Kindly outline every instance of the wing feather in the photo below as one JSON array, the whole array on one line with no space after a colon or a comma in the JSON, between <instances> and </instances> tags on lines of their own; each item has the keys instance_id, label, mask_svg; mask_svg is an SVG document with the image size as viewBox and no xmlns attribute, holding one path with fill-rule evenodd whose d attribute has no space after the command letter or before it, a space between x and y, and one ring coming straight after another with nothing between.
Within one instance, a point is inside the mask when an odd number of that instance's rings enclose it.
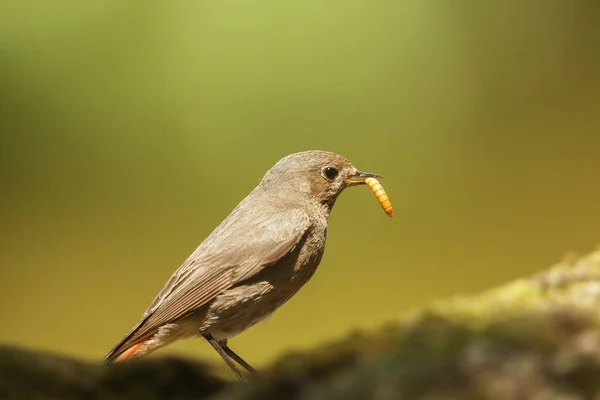
<instances>
[{"instance_id":1,"label":"wing feather","mask_svg":"<svg viewBox=\"0 0 600 400\"><path fill-rule=\"evenodd\" d=\"M123 340L115 346L105 359L109 362L133 344L152 335L161 326L185 316L214 299L218 294L258 273L266 266L274 263L292 250L309 228L309 218L305 211L300 209L290 209L272 214L268 220L257 219L251 214L241 215L235 211L207 238L173 275L145 312L141 320Z\"/></svg>"}]
</instances>

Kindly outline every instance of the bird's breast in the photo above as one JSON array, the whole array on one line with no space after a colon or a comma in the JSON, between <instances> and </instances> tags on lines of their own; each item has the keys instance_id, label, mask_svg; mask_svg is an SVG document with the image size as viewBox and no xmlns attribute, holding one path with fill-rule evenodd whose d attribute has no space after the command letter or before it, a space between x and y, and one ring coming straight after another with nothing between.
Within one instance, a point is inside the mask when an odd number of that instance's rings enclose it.
<instances>
[{"instance_id":1,"label":"bird's breast","mask_svg":"<svg viewBox=\"0 0 600 400\"><path fill-rule=\"evenodd\" d=\"M291 298L312 277L320 262L323 254L326 234L326 229L320 229L309 229L292 251L272 265L266 267L260 272L249 279L225 291L216 297L210 304L203 329L211 333L219 340L231 337L241 332L255 324L269 318L271 314Z\"/></svg>"}]
</instances>

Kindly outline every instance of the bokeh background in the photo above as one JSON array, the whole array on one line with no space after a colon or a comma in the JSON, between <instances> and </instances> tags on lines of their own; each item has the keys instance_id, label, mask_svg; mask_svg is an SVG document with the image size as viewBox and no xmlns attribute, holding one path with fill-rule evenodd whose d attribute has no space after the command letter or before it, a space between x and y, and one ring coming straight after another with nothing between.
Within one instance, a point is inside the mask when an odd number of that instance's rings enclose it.
<instances>
[{"instance_id":1,"label":"bokeh background","mask_svg":"<svg viewBox=\"0 0 600 400\"><path fill-rule=\"evenodd\" d=\"M262 365L286 351L309 348L357 329L374 329L410 310L451 295L477 292L545 268L570 251L586 252L600 240L600 3L596 1L421 1L323 0L197 1L169 2L100 0L92 2L3 0L0 11L0 341L98 360L131 328L169 276L279 158L304 149L325 149L345 155L360 169L379 173L395 207L395 218L387 218L367 188L355 188L344 193L332 214L326 255L314 279L266 324L260 324L232 341L232 347L252 363ZM177 353L216 361L218 357L208 345L198 340L179 343L154 354Z\"/></svg>"}]
</instances>

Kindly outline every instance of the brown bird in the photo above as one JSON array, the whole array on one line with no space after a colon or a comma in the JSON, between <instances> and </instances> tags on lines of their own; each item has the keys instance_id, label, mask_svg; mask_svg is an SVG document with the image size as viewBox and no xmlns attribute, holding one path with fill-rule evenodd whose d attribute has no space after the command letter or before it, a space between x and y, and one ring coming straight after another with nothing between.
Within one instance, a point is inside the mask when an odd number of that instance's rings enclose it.
<instances>
[{"instance_id":1,"label":"brown bird","mask_svg":"<svg viewBox=\"0 0 600 400\"><path fill-rule=\"evenodd\" d=\"M307 151L290 155L277 162L265 175L260 183L200 245L171 277L134 327L106 356L105 362L117 362L142 356L179 339L202 336L212 345L238 378L245 379L233 360L250 372L255 370L228 347L228 340L255 324L266 319L297 292L313 275L323 256L330 212L338 196L349 186L365 184L365 179L380 176L358 171L345 157L325 151Z\"/></svg>"}]
</instances>

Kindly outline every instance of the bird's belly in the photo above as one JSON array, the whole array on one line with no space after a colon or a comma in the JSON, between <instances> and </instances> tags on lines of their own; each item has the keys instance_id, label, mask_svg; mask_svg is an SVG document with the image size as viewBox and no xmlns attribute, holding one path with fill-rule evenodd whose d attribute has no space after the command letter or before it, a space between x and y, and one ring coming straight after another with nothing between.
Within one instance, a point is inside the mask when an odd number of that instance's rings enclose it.
<instances>
[{"instance_id":1,"label":"bird's belly","mask_svg":"<svg viewBox=\"0 0 600 400\"><path fill-rule=\"evenodd\" d=\"M272 313L290 298L293 294L279 288L271 282L262 281L234 287L217 296L210 306L201 331L209 333L218 340L225 340L238 334L253 325L269 318Z\"/></svg>"},{"instance_id":2,"label":"bird's belly","mask_svg":"<svg viewBox=\"0 0 600 400\"><path fill-rule=\"evenodd\" d=\"M309 276L304 277L302 274L293 276L286 280L274 279L250 282L232 288L217 296L210 306L204 322L204 326L201 330L209 333L218 340L225 340L238 334L255 324L267 320L272 313L292 297L308 280Z\"/></svg>"}]
</instances>

